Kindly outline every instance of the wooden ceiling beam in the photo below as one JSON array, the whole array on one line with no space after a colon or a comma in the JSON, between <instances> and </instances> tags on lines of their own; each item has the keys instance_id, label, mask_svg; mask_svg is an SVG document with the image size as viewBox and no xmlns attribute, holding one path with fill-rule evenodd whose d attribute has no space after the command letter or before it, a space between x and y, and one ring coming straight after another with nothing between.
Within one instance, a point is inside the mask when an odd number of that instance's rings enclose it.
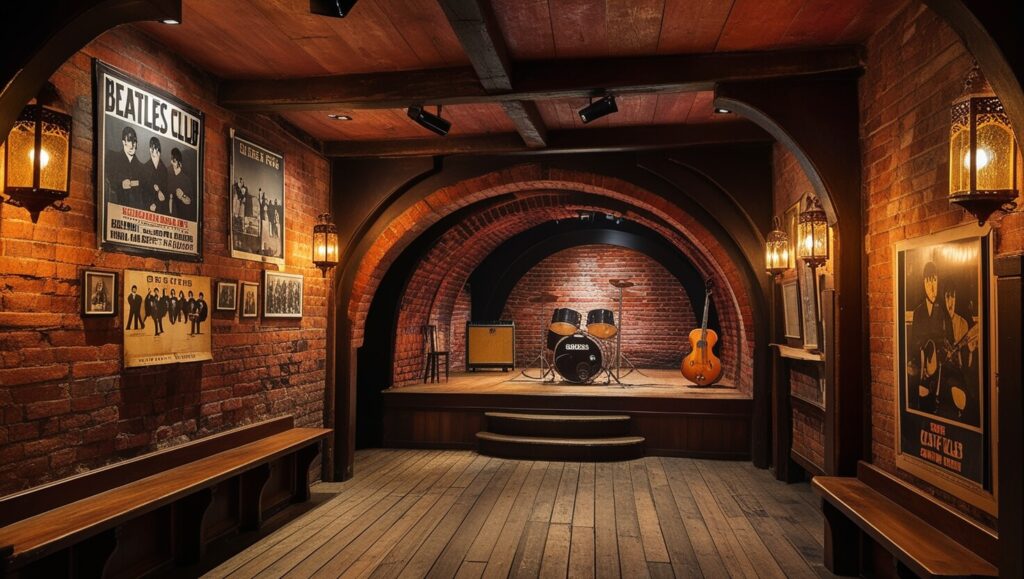
<instances>
[{"instance_id":1,"label":"wooden ceiling beam","mask_svg":"<svg viewBox=\"0 0 1024 579\"><path fill-rule=\"evenodd\" d=\"M745 121L716 122L717 123L577 129L548 132L547 148L537 150L527 147L516 133L494 135L421 139L366 141L328 141L323 144L326 157L398 157L472 154L477 155L520 153L570 153L635 151L718 144L771 142L772 138L755 124Z\"/></svg>"},{"instance_id":2,"label":"wooden ceiling beam","mask_svg":"<svg viewBox=\"0 0 1024 579\"><path fill-rule=\"evenodd\" d=\"M718 82L799 76L860 69L864 63L860 47L831 47L815 50L707 54L526 62L513 64L511 68L512 90L491 93L482 84L474 68L468 67L288 79L228 80L220 85L219 103L227 108L239 111L308 111L401 108L414 104L432 104L499 103L588 97L607 92L624 94L711 90Z\"/></svg>"},{"instance_id":3,"label":"wooden ceiling beam","mask_svg":"<svg viewBox=\"0 0 1024 579\"><path fill-rule=\"evenodd\" d=\"M511 69L507 47L499 29L492 7L486 0L440 0L440 4L472 65L485 91L492 95L512 92ZM538 108L532 101L512 100L501 103L526 145L531 148L543 148L546 144L546 128Z\"/></svg>"}]
</instances>

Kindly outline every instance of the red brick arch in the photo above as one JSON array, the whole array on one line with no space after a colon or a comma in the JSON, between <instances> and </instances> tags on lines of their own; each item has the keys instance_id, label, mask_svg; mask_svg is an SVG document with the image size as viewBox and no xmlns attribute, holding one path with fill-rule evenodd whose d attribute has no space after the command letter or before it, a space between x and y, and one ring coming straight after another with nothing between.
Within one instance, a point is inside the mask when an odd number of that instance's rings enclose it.
<instances>
[{"instance_id":1,"label":"red brick arch","mask_svg":"<svg viewBox=\"0 0 1024 579\"><path fill-rule=\"evenodd\" d=\"M567 206L554 195L537 195L530 192L585 193L627 204L655 217L644 224L663 235L687 255L703 274L715 279L718 290L715 296L716 307L723 322L736 321L730 328L736 336L736 349L740 363L736 379L747 391L752 383L753 325L753 298L749 294L739 266L733 262L727 251L706 227L680 207L660 196L626 181L597 174L546 167L540 164L526 164L493 172L438 189L410 207L388 224L358 265L348 306L348 314L353 330L353 347L361 347L366 318L373 295L388 269L401 252L424 231L445 216L464 207L502 195L514 194L525 203L528 210L533 203L536 215L546 215L545 220L553 219L556 211ZM487 253L473 259L445 260L446 265L434 264L442 270L457 268L457 275L452 275L443 294L409 296L421 302L426 318L439 314L434 305L452 303L472 269ZM497 229L484 229L477 233L490 239L490 243L458 243L450 247L438 245L435 250L462 257L467 247L486 248L512 236ZM415 341L405 338L409 343L401 342L398 347L409 347Z\"/></svg>"}]
</instances>

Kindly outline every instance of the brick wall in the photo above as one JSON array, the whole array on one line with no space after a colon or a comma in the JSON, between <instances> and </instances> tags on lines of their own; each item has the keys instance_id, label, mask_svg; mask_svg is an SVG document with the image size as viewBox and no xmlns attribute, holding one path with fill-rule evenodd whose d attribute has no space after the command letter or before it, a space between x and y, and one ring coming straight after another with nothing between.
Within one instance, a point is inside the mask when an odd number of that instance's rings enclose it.
<instances>
[{"instance_id":1,"label":"brick wall","mask_svg":"<svg viewBox=\"0 0 1024 579\"><path fill-rule=\"evenodd\" d=\"M454 305L451 317L450 326L451 343L450 350L450 361L453 371L465 371L466 358L466 325L471 319L471 310L472 304L469 286L463 286L459 293Z\"/></svg>"},{"instance_id":2,"label":"brick wall","mask_svg":"<svg viewBox=\"0 0 1024 579\"><path fill-rule=\"evenodd\" d=\"M865 211L870 339L872 418L872 461L889 472L896 472L894 454L896 381L893 372L894 283L892 273L895 244L901 240L915 238L974 220L970 215L948 203L948 138L951 102L961 93L962 79L972 65L972 58L954 31L918 1L911 2L867 42L867 71L860 81L863 199ZM997 255L1024 251L1024 218L1019 211L1003 219L994 237ZM982 520L992 520L904 472L897 473Z\"/></svg>"},{"instance_id":3,"label":"brick wall","mask_svg":"<svg viewBox=\"0 0 1024 579\"><path fill-rule=\"evenodd\" d=\"M549 320L554 307L567 307L579 311L585 320L588 311L595 308L613 309L617 319L617 290L607 283L610 278L632 278L639 286L628 291L623 301L626 324L622 344L623 352L639 368L678 368L684 351L688 349L687 334L698 324L686 294L678 280L656 261L637 251L606 245L588 245L560 251L544 259L519 280L509 297L502 315L503 319L513 319L516 324L516 349L517 365L523 367L535 359L541 338L546 339L546 325L543 331L538 324L538 307L527 300L541 292L550 292L561 296L558 302L545 307L545 325Z\"/></svg>"},{"instance_id":4,"label":"brick wall","mask_svg":"<svg viewBox=\"0 0 1024 579\"><path fill-rule=\"evenodd\" d=\"M138 454L272 416L295 414L297 425L321 425L323 406L327 285L309 262L309 244L315 216L327 207L329 168L325 159L296 143L266 119L241 117L216 107L216 82L130 27L107 32L65 63L52 80L74 117L70 213L46 211L34 225L24 210L0 204L0 495ZM83 320L80 314L80 275L82 268L163 271L253 282L260 282L262 264L228 257L228 128L239 128L286 156L287 224L287 272L305 274L303 320L241 320L235 315L212 313L213 362L122 370L122 317ZM96 57L167 91L205 112L204 261L200 264L135 257L96 249L91 57Z\"/></svg>"}]
</instances>

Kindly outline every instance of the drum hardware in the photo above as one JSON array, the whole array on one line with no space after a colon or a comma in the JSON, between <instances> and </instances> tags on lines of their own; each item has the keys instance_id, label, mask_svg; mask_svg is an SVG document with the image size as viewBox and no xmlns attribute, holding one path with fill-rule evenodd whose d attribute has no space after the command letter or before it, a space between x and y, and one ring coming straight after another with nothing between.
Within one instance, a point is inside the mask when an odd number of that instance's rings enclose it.
<instances>
[{"instance_id":1,"label":"drum hardware","mask_svg":"<svg viewBox=\"0 0 1024 579\"><path fill-rule=\"evenodd\" d=\"M622 376L621 372L622 360L625 359L629 367L626 376L635 371L643 375L621 352L621 339L624 328L623 309L623 289L634 287L638 284L627 279L609 279L609 284L618 289L618 328L614 335L616 339L615 373L612 373L610 367L606 369L607 375L606 384L611 384L613 379L620 387L625 388L628 386L621 381Z\"/></svg>"},{"instance_id":2,"label":"drum hardware","mask_svg":"<svg viewBox=\"0 0 1024 579\"><path fill-rule=\"evenodd\" d=\"M553 333L545 322L547 308L544 305L558 301L558 295L545 292L531 298L528 302L539 304L539 317L542 337L546 329L548 336L547 342L542 338L539 355L532 361L521 371L521 375L527 378L547 382L553 382L555 377L555 372L553 364L549 363L546 353L546 349L554 349L554 346L549 345L551 339L550 335ZM540 376L533 376L528 373L528 369L535 366L540 369Z\"/></svg>"}]
</instances>

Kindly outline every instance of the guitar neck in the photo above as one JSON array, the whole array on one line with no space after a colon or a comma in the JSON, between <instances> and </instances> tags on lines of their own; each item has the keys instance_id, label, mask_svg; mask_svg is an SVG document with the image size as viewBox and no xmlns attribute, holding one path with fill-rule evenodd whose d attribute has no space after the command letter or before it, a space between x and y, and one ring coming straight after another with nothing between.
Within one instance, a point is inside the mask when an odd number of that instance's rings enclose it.
<instances>
[{"instance_id":1,"label":"guitar neck","mask_svg":"<svg viewBox=\"0 0 1024 579\"><path fill-rule=\"evenodd\" d=\"M701 342L706 342L707 327L708 313L709 309L710 297L711 293L710 292L706 292L705 300L702 323L701 332Z\"/></svg>"}]
</instances>

